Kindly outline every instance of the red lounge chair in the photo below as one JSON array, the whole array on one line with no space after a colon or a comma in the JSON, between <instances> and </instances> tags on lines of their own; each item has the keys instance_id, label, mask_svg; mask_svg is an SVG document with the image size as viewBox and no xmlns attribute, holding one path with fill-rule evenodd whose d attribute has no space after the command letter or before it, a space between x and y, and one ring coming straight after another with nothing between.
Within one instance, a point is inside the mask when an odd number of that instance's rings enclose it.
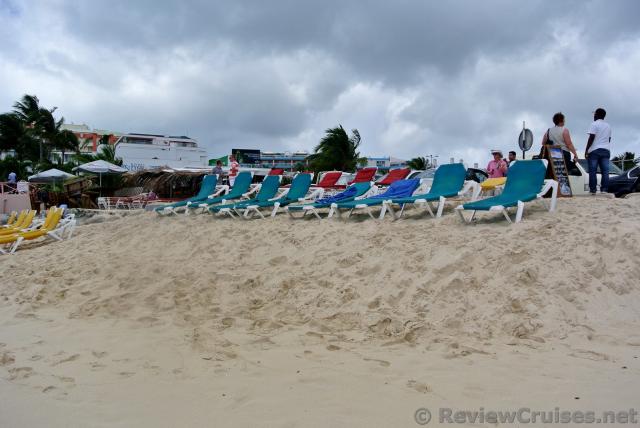
<instances>
[{"instance_id":1,"label":"red lounge chair","mask_svg":"<svg viewBox=\"0 0 640 428\"><path fill-rule=\"evenodd\" d=\"M388 174L384 176L381 180L377 181L375 184L379 186L387 186L391 184L396 181L404 179L408 176L410 172L410 168L400 168L396 169L390 170Z\"/></svg>"},{"instance_id":2,"label":"red lounge chair","mask_svg":"<svg viewBox=\"0 0 640 428\"><path fill-rule=\"evenodd\" d=\"M373 181L374 178L377 171L377 167L368 167L357 171L355 178L347 184L350 185L356 183Z\"/></svg>"},{"instance_id":3,"label":"red lounge chair","mask_svg":"<svg viewBox=\"0 0 640 428\"><path fill-rule=\"evenodd\" d=\"M320 181L313 187L319 187L327 189L336 188L337 183L342 175L342 171L330 171L325 173L321 176Z\"/></svg>"},{"instance_id":4,"label":"red lounge chair","mask_svg":"<svg viewBox=\"0 0 640 428\"><path fill-rule=\"evenodd\" d=\"M284 169L280 168L273 168L269 171L268 175L270 176L277 175L281 176L284 175Z\"/></svg>"}]
</instances>

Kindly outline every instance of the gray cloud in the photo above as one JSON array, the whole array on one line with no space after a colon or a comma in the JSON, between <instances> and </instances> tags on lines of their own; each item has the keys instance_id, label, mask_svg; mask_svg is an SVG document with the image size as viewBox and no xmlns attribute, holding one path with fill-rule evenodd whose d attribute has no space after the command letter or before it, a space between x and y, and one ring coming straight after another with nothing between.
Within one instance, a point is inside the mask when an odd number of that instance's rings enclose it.
<instances>
[{"instance_id":1,"label":"gray cloud","mask_svg":"<svg viewBox=\"0 0 640 428\"><path fill-rule=\"evenodd\" d=\"M15 2L0 0L0 36L11 41L0 48L0 78L7 89L0 93L0 110L7 110L22 93L36 93L46 105L57 105L68 120L121 131L188 133L199 139L214 156L226 153L232 147L261 147L265 149L311 149L327 127L339 124L362 131L364 154L407 157L428 154L485 162L489 147L513 148L522 119L527 121L538 138L548 128L553 112L563 110L578 146L583 147L591 111L597 106L606 106L614 131L615 151L640 150L637 70L640 66L640 31L635 18L640 15L640 3L633 1L482 1L423 2L414 0L357 2L244 1L194 2L170 1L39 1Z\"/></svg>"}]
</instances>

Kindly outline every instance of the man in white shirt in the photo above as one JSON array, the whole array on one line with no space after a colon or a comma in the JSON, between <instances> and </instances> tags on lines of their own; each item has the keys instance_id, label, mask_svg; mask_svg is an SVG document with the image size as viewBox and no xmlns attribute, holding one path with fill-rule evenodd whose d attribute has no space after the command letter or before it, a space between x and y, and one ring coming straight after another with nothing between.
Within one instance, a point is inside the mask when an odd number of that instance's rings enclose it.
<instances>
[{"instance_id":1,"label":"man in white shirt","mask_svg":"<svg viewBox=\"0 0 640 428\"><path fill-rule=\"evenodd\" d=\"M597 187L597 171L599 167L601 175L600 189L602 193L606 193L608 189L609 179L609 166L611 138L611 130L610 126L604 119L606 115L606 111L602 108L597 108L594 113L594 121L590 126L588 132L589 136L585 152L585 156L588 160L589 172L589 188L592 195L596 193Z\"/></svg>"}]
</instances>

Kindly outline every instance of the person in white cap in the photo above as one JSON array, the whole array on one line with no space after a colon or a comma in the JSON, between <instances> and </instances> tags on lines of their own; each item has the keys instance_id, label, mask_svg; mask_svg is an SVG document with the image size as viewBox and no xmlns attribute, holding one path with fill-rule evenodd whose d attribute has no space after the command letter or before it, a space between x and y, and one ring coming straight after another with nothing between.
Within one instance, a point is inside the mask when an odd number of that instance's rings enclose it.
<instances>
[{"instance_id":1,"label":"person in white cap","mask_svg":"<svg viewBox=\"0 0 640 428\"><path fill-rule=\"evenodd\" d=\"M505 177L507 173L508 167L507 163L503 160L503 156L501 150L492 150L493 159L488 164L487 168L487 172L490 178L498 178Z\"/></svg>"}]
</instances>

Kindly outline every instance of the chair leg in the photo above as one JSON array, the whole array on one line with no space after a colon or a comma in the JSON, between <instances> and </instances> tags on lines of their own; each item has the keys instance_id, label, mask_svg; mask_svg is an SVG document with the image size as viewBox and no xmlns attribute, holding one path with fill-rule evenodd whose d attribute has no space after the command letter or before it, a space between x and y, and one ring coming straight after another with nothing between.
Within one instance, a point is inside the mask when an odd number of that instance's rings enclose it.
<instances>
[{"instance_id":1,"label":"chair leg","mask_svg":"<svg viewBox=\"0 0 640 428\"><path fill-rule=\"evenodd\" d=\"M17 249L20 245L24 239L23 237L19 237L11 247L9 251L9 254L14 254Z\"/></svg>"},{"instance_id":2,"label":"chair leg","mask_svg":"<svg viewBox=\"0 0 640 428\"><path fill-rule=\"evenodd\" d=\"M509 223L513 223L510 217L506 208L503 208L502 211L503 214L506 219Z\"/></svg>"},{"instance_id":3,"label":"chair leg","mask_svg":"<svg viewBox=\"0 0 640 428\"><path fill-rule=\"evenodd\" d=\"M435 217L435 215L433 211L433 206L432 208L431 202L427 201L425 205L425 208L429 213L432 217Z\"/></svg>"},{"instance_id":4,"label":"chair leg","mask_svg":"<svg viewBox=\"0 0 640 428\"><path fill-rule=\"evenodd\" d=\"M382 207L379 215L379 219L383 219L385 215L387 210L387 206L386 201L383 201Z\"/></svg>"},{"instance_id":5,"label":"chair leg","mask_svg":"<svg viewBox=\"0 0 640 428\"><path fill-rule=\"evenodd\" d=\"M280 205L279 201L274 204L274 209L272 211L271 216L272 218L275 217L279 209Z\"/></svg>"},{"instance_id":6,"label":"chair leg","mask_svg":"<svg viewBox=\"0 0 640 428\"><path fill-rule=\"evenodd\" d=\"M328 218L332 218L334 214L337 209L337 205L335 204L331 204L327 219Z\"/></svg>"},{"instance_id":7,"label":"chair leg","mask_svg":"<svg viewBox=\"0 0 640 428\"><path fill-rule=\"evenodd\" d=\"M446 199L445 198L441 196L439 199L439 203L438 204L436 217L439 218L441 217L444 209Z\"/></svg>"},{"instance_id":8,"label":"chair leg","mask_svg":"<svg viewBox=\"0 0 640 428\"><path fill-rule=\"evenodd\" d=\"M515 221L517 223L521 222L524 210L524 202L520 201L518 201L518 203Z\"/></svg>"},{"instance_id":9,"label":"chair leg","mask_svg":"<svg viewBox=\"0 0 640 428\"><path fill-rule=\"evenodd\" d=\"M396 218L398 219L402 217L404 211L406 206L406 204L401 204L401 208Z\"/></svg>"},{"instance_id":10,"label":"chair leg","mask_svg":"<svg viewBox=\"0 0 640 428\"><path fill-rule=\"evenodd\" d=\"M320 220L322 220L322 219L318 213L317 210L313 209L312 212L315 216L316 217Z\"/></svg>"}]
</instances>

